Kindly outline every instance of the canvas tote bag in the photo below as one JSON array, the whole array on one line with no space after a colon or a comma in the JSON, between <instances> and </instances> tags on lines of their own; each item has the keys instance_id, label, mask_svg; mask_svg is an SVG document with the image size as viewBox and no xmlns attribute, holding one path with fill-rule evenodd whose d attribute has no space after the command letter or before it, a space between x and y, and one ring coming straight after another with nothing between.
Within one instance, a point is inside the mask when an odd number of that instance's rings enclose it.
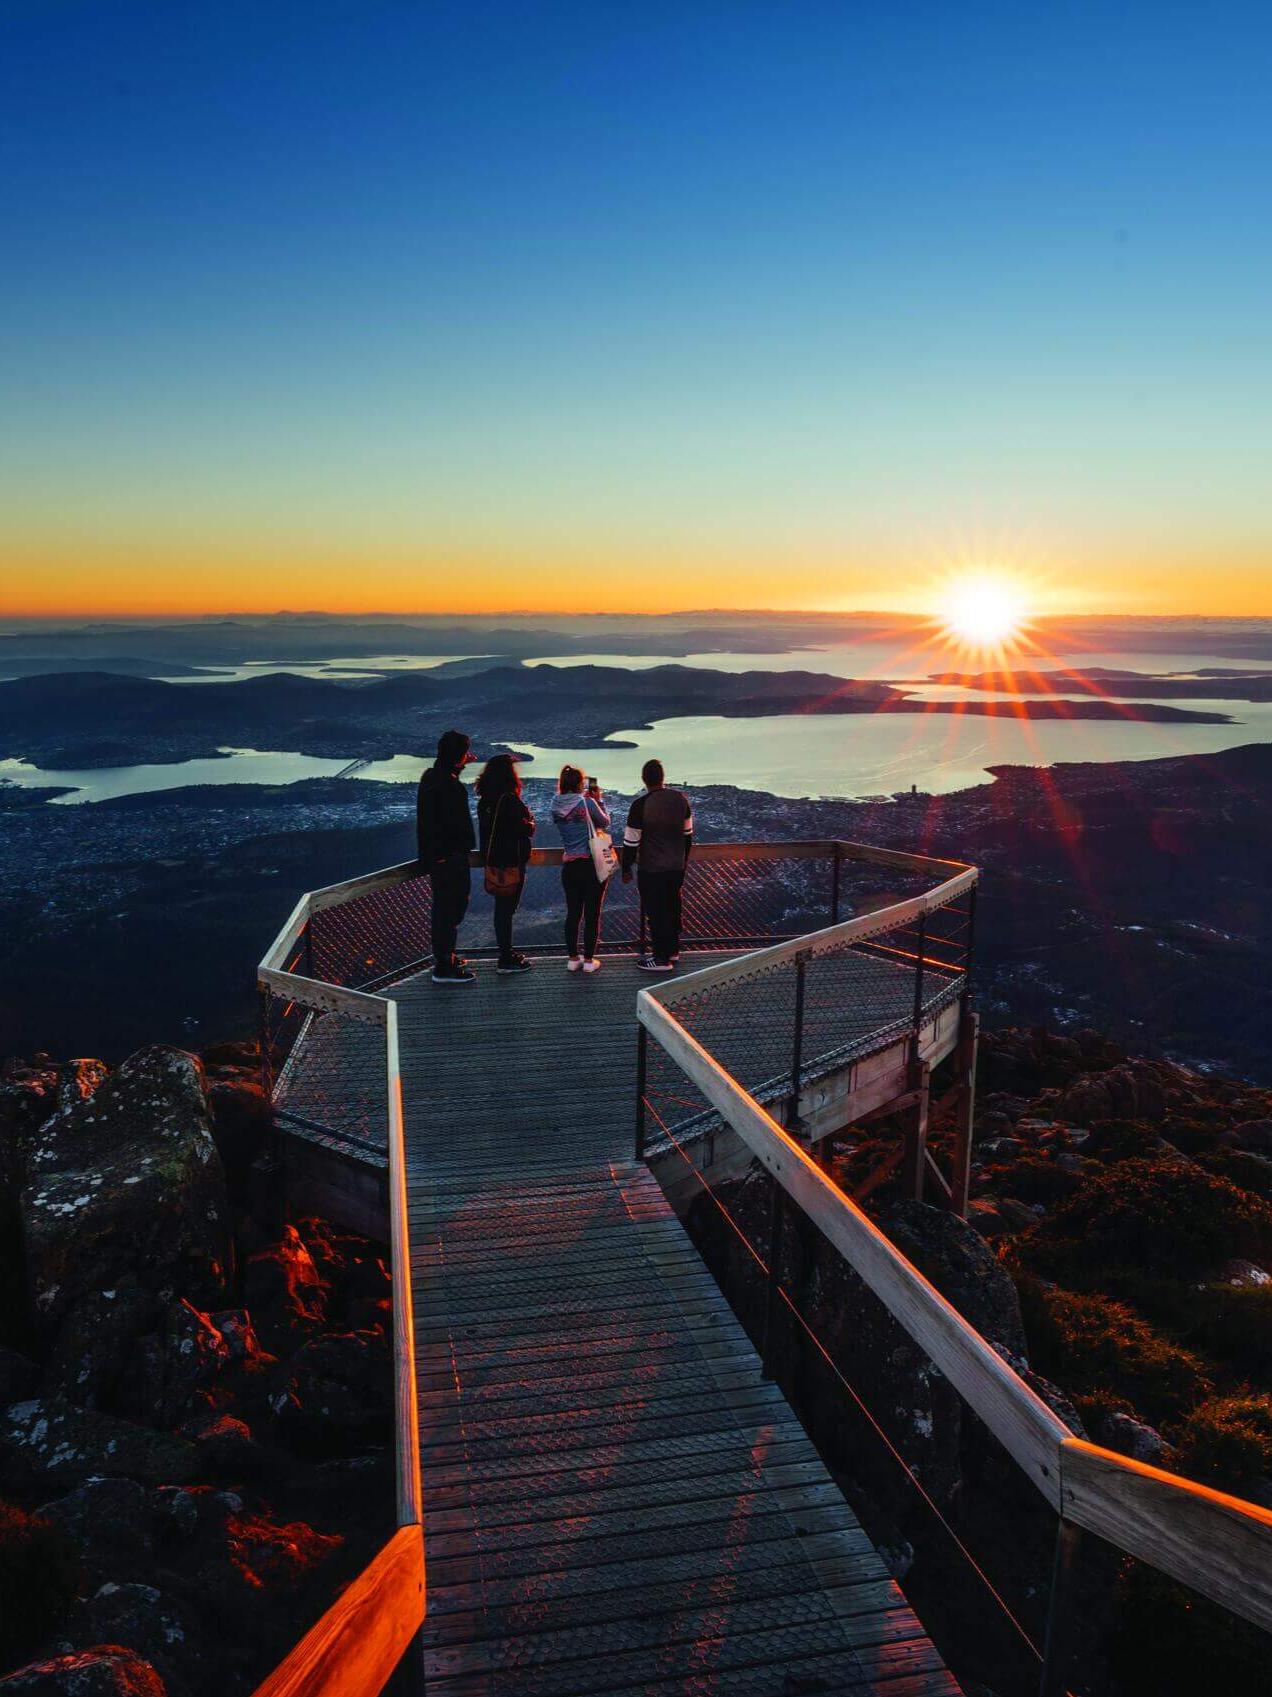
<instances>
[{"instance_id":1,"label":"canvas tote bag","mask_svg":"<svg viewBox=\"0 0 1272 1697\"><path fill-rule=\"evenodd\" d=\"M609 832L597 829L591 815L591 810L586 793L583 797L583 809L588 830L589 842L594 868L599 882L603 884L618 870L618 858Z\"/></svg>"}]
</instances>

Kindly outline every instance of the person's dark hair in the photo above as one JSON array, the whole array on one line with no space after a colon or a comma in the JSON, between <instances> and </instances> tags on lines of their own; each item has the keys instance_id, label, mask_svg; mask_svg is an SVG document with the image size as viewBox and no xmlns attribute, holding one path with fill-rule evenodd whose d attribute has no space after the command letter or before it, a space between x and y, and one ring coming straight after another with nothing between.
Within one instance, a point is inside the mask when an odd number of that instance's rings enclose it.
<instances>
[{"instance_id":1,"label":"person's dark hair","mask_svg":"<svg viewBox=\"0 0 1272 1697\"><path fill-rule=\"evenodd\" d=\"M570 793L576 793L582 790L585 775L581 768L567 764L561 770L558 783L558 791L563 794Z\"/></svg>"},{"instance_id":2,"label":"person's dark hair","mask_svg":"<svg viewBox=\"0 0 1272 1697\"><path fill-rule=\"evenodd\" d=\"M465 733L452 729L445 732L438 738L436 765L443 770L459 770L472 745L469 736Z\"/></svg>"},{"instance_id":3,"label":"person's dark hair","mask_svg":"<svg viewBox=\"0 0 1272 1697\"><path fill-rule=\"evenodd\" d=\"M479 798L494 800L505 794L519 795L523 787L514 755L505 752L494 755L487 762L475 782L475 789Z\"/></svg>"},{"instance_id":4,"label":"person's dark hair","mask_svg":"<svg viewBox=\"0 0 1272 1697\"><path fill-rule=\"evenodd\" d=\"M665 780L665 772L662 762L656 759L650 759L642 767L642 781L647 788L660 786Z\"/></svg>"}]
</instances>

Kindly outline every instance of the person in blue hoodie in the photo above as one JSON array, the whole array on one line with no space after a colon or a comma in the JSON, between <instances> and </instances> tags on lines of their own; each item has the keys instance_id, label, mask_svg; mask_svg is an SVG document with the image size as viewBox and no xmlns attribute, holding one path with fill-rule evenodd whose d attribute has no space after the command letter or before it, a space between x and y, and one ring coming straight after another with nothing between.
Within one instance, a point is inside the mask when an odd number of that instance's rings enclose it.
<instances>
[{"instance_id":1,"label":"person in blue hoodie","mask_svg":"<svg viewBox=\"0 0 1272 1697\"><path fill-rule=\"evenodd\" d=\"M566 901L565 939L568 956L568 970L594 974L601 965L596 954L599 938L601 913L608 885L598 878L592 857L588 819L596 830L610 830L610 817L598 785L585 789L585 775L580 768L567 764L560 773L557 795L553 799L551 814L560 834L563 848L562 883ZM583 934L580 955L580 927Z\"/></svg>"}]
</instances>

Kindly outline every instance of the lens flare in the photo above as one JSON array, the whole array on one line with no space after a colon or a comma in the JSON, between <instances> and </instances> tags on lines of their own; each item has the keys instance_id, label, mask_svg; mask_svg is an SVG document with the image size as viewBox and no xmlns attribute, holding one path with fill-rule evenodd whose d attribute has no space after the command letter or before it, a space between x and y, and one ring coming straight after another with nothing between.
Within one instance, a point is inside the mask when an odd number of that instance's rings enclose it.
<instances>
[{"instance_id":1,"label":"lens flare","mask_svg":"<svg viewBox=\"0 0 1272 1697\"><path fill-rule=\"evenodd\" d=\"M941 622L947 634L968 648L997 649L1012 644L1024 634L1027 610L1021 588L1004 574L986 572L962 574L950 582L943 593L940 610Z\"/></svg>"}]
</instances>

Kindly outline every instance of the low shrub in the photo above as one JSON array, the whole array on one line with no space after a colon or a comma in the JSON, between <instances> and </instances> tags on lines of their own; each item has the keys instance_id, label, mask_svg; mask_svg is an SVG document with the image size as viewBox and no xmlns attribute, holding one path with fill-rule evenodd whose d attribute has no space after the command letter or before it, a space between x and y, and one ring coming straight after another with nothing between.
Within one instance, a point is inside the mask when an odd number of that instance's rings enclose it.
<instances>
[{"instance_id":1,"label":"low shrub","mask_svg":"<svg viewBox=\"0 0 1272 1697\"><path fill-rule=\"evenodd\" d=\"M1013 1249L1014 1257L1022 1269L1075 1286L1105 1286L1121 1269L1178 1280L1206 1275L1234 1255L1261 1262L1272 1254L1272 1205L1194 1163L1173 1156L1122 1160L1105 1171L1084 1177L1076 1193L1060 1204Z\"/></svg>"},{"instance_id":2,"label":"low shrub","mask_svg":"<svg viewBox=\"0 0 1272 1697\"><path fill-rule=\"evenodd\" d=\"M995 1183L995 1189L1002 1194L1029 1203L1039 1203L1050 1205L1072 1195L1081 1183L1081 1176L1057 1165L1056 1161L1037 1156L1026 1156L1006 1169Z\"/></svg>"},{"instance_id":3,"label":"low shrub","mask_svg":"<svg viewBox=\"0 0 1272 1697\"><path fill-rule=\"evenodd\" d=\"M1172 1433L1180 1458L1180 1469L1187 1475L1238 1495L1258 1494L1261 1500L1266 1497L1272 1477L1272 1394L1247 1392L1233 1395L1212 1397L1190 1412Z\"/></svg>"},{"instance_id":4,"label":"low shrub","mask_svg":"<svg viewBox=\"0 0 1272 1697\"><path fill-rule=\"evenodd\" d=\"M1160 1334L1126 1304L1096 1293L1075 1292L1025 1279L1020 1286L1021 1306L1030 1347L1030 1364L1080 1400L1104 1395L1125 1412L1133 1412L1154 1424L1184 1414L1212 1389L1199 1358Z\"/></svg>"}]
</instances>

